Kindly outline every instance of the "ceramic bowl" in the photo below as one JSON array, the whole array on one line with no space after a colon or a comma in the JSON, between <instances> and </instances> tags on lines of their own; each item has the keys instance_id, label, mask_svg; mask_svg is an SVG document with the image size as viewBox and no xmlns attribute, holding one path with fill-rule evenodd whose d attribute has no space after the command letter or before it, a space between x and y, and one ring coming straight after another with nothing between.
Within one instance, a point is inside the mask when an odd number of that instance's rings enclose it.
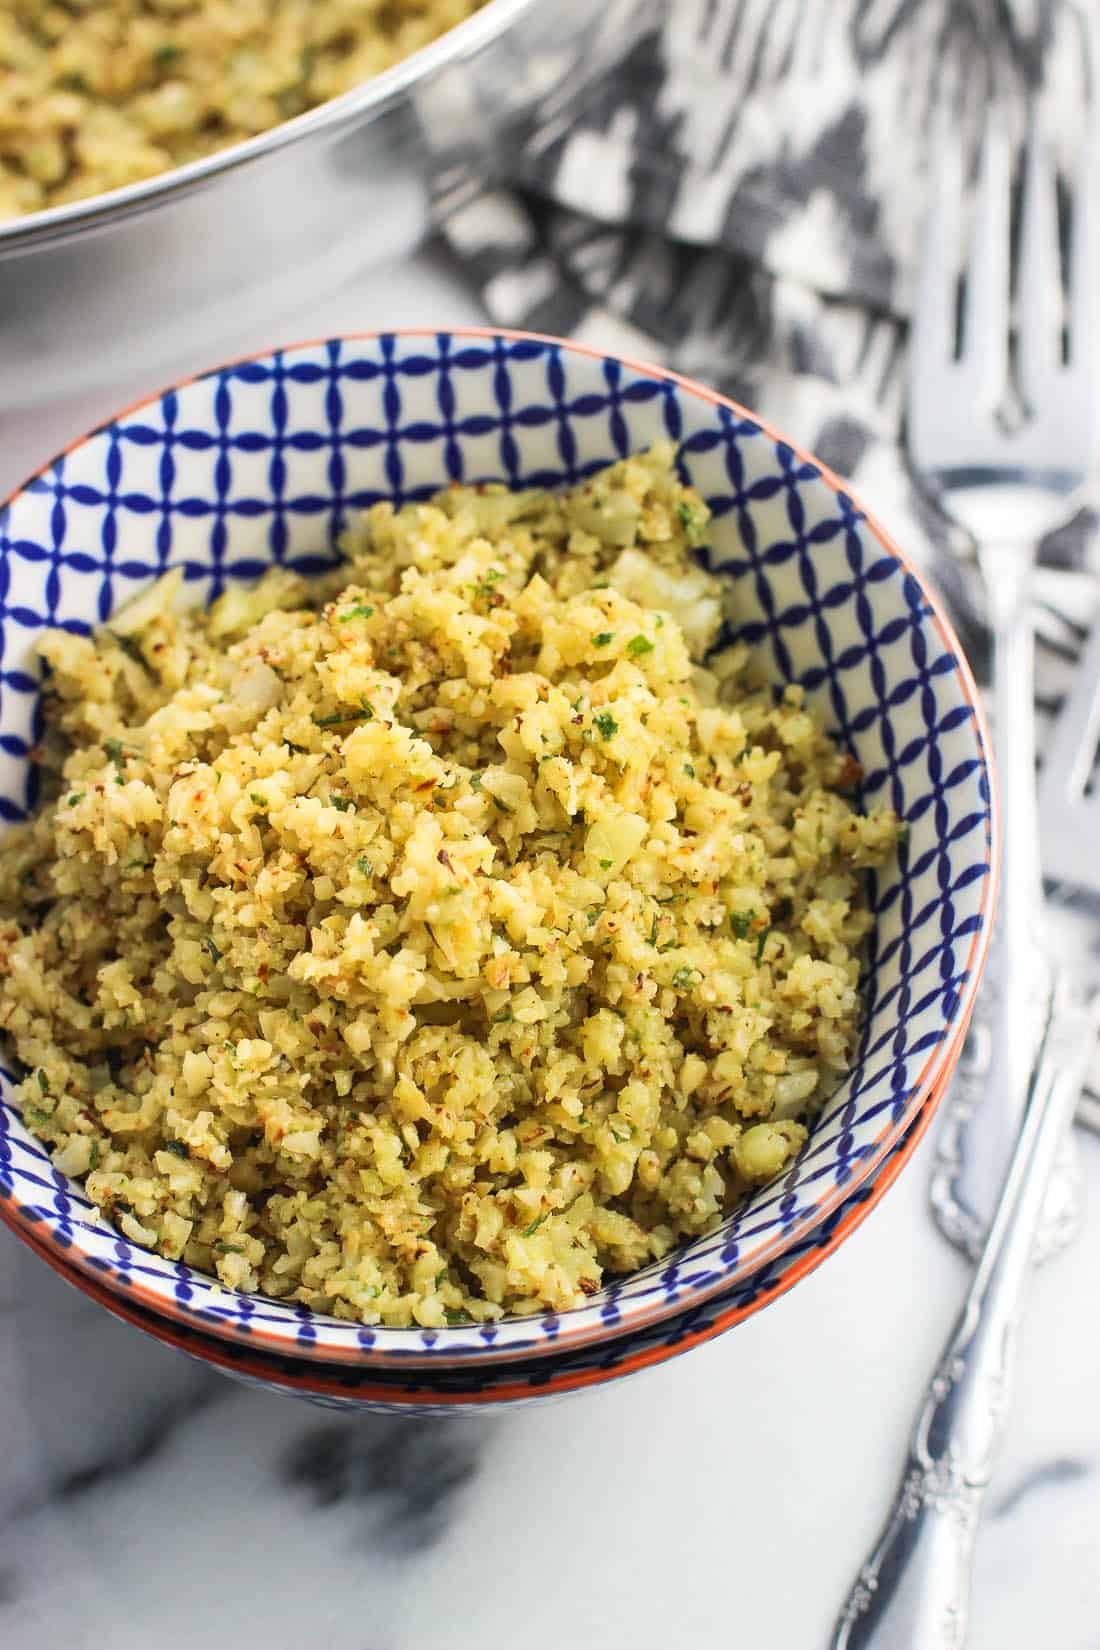
<instances>
[{"instance_id":1,"label":"ceramic bowl","mask_svg":"<svg viewBox=\"0 0 1100 1650\"><path fill-rule=\"evenodd\" d=\"M419 500L453 479L559 486L665 436L677 441L681 467L714 512L708 563L731 582L738 636L754 645L777 682L798 681L863 767L862 803L889 803L910 826L899 860L870 881L875 923L869 953L864 1018L851 1074L817 1120L803 1151L780 1180L759 1189L714 1232L602 1292L578 1310L440 1330L370 1328L224 1289L216 1280L130 1244L103 1220L24 1128L11 1099L11 1072L0 1072L0 1214L72 1268L161 1318L277 1357L401 1370L533 1360L652 1328L726 1294L795 1251L858 1191L872 1201L884 1191L883 1163L914 1122L932 1108L956 1057L984 960L995 881L995 840L986 736L973 682L951 630L899 549L825 468L743 409L677 377L551 339L477 332L360 336L280 349L177 386L110 421L46 466L0 511L0 821L19 819L35 802L35 769L28 757L40 730L35 640L46 625L85 632L170 566L181 566L195 602L276 562L308 571L326 564L349 516L378 499Z\"/></svg>"}]
</instances>

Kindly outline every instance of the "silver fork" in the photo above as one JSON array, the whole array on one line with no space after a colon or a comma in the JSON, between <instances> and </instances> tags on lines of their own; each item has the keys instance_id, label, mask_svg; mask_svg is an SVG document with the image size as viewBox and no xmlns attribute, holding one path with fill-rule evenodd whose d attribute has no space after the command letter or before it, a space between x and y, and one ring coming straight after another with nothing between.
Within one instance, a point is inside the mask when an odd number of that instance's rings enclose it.
<instances>
[{"instance_id":1,"label":"silver fork","mask_svg":"<svg viewBox=\"0 0 1100 1650\"><path fill-rule=\"evenodd\" d=\"M1044 866L1054 882L1049 901L1058 911L1059 955L1080 975L1100 978L1100 782L1091 785L1100 752L1100 608L1078 662L1074 680L1059 713L1043 759L1039 788ZM1082 1097L1075 1116L1100 1132L1100 1078L1095 1053L1089 1093Z\"/></svg>"},{"instance_id":2,"label":"silver fork","mask_svg":"<svg viewBox=\"0 0 1100 1650\"><path fill-rule=\"evenodd\" d=\"M960 228L958 163L949 159L939 181L914 324L909 426L911 456L950 510L976 537L994 625L994 708L1006 851L1000 926L1001 979L986 1114L999 1119L1002 1138L1015 1138L1007 1173L970 1290L918 1413L895 1503L837 1621L832 1650L959 1650L965 1640L973 1546L1006 1419L1016 1331L1054 1159L1081 1091L1096 1030L1096 997L1087 1000L1073 969L1042 977L1020 965L1035 951L1042 897L1034 765L1033 642L1028 610L1035 540L1066 513L1099 456L1096 382L1100 375L1100 348L1092 289L1100 277L1094 204L1083 164L1076 188L1067 359L1061 359L1062 310L1052 181L1035 131L1028 143L1017 296L1017 374L1029 421L1012 437L998 427L994 415L1008 383L1009 278L1008 149L1003 132L992 121L985 142L965 310L962 354L954 356L954 296ZM1043 842L1047 874L1072 881L1072 865L1050 857Z\"/></svg>"},{"instance_id":3,"label":"silver fork","mask_svg":"<svg viewBox=\"0 0 1100 1650\"><path fill-rule=\"evenodd\" d=\"M985 1091L997 1100L980 1108L980 1133L958 1165L954 1190L958 1204L988 1221L1020 1122L1050 986L1048 960L1040 954L1041 883L1035 778L1034 644L1030 613L1035 551L1039 539L1071 516L1100 451L1100 303L1093 143L1086 142L1072 193L1075 217L1067 292L1064 296L1059 262L1056 197L1048 156L1034 126L1027 144L1016 287L1015 387L1025 417L1013 430L1005 420L1013 386L1010 368L1010 144L997 111L992 112L985 134L962 309L960 347L956 347L956 301L962 233L961 162L957 147L943 143L913 319L906 441L913 470L940 507L974 538L993 634L992 716L1002 820L1002 897L986 979L992 1001L991 1056Z\"/></svg>"},{"instance_id":4,"label":"silver fork","mask_svg":"<svg viewBox=\"0 0 1100 1650\"><path fill-rule=\"evenodd\" d=\"M1005 1426L1023 1293L1042 1219L1044 1194L1057 1149L1079 1099L1097 1026L1095 997L1086 1003L1070 981L1058 979L1021 1130L990 1231L967 1296L918 1411L896 1497L882 1531L850 1591L831 1640L831 1650L961 1650L966 1638L973 1553L982 1509Z\"/></svg>"}]
</instances>

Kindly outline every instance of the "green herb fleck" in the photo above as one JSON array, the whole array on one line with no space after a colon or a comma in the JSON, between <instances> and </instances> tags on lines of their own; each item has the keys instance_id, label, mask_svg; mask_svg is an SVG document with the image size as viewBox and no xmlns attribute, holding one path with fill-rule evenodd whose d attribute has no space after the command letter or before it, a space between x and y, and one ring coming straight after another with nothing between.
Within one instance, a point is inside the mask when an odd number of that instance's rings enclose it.
<instances>
[{"instance_id":1,"label":"green herb fleck","mask_svg":"<svg viewBox=\"0 0 1100 1650\"><path fill-rule=\"evenodd\" d=\"M486 598L493 597L495 584L505 576L502 570L493 568L488 571L483 581L473 587L475 594Z\"/></svg>"},{"instance_id":2,"label":"green herb fleck","mask_svg":"<svg viewBox=\"0 0 1100 1650\"><path fill-rule=\"evenodd\" d=\"M539 1216L526 1228L522 1232L522 1237L528 1237L532 1236L548 1217L547 1213L544 1213Z\"/></svg>"},{"instance_id":3,"label":"green herb fleck","mask_svg":"<svg viewBox=\"0 0 1100 1650\"><path fill-rule=\"evenodd\" d=\"M730 926L736 939L745 939L755 919L755 911L735 912L730 914Z\"/></svg>"},{"instance_id":4,"label":"green herb fleck","mask_svg":"<svg viewBox=\"0 0 1100 1650\"><path fill-rule=\"evenodd\" d=\"M496 1024L513 1023L513 1015L511 1009L506 1009L493 1017L492 1023Z\"/></svg>"},{"instance_id":5,"label":"green herb fleck","mask_svg":"<svg viewBox=\"0 0 1100 1650\"><path fill-rule=\"evenodd\" d=\"M59 76L57 84L60 88L73 92L85 94L89 91L88 83L84 75L74 71Z\"/></svg>"},{"instance_id":6,"label":"green herb fleck","mask_svg":"<svg viewBox=\"0 0 1100 1650\"><path fill-rule=\"evenodd\" d=\"M701 538L704 524L687 503L681 502L676 509L682 527L690 545L698 544Z\"/></svg>"},{"instance_id":7,"label":"green herb fleck","mask_svg":"<svg viewBox=\"0 0 1100 1650\"><path fill-rule=\"evenodd\" d=\"M222 955L220 950L214 941L210 936L203 936L203 943L208 951L212 961L215 965L220 962Z\"/></svg>"},{"instance_id":8,"label":"green herb fleck","mask_svg":"<svg viewBox=\"0 0 1100 1650\"><path fill-rule=\"evenodd\" d=\"M618 730L618 725L613 716L608 712L600 712L594 718L594 723L602 738L608 740L612 738Z\"/></svg>"},{"instance_id":9,"label":"green herb fleck","mask_svg":"<svg viewBox=\"0 0 1100 1650\"><path fill-rule=\"evenodd\" d=\"M48 1081L45 1071L41 1068L37 1068L37 1078L38 1086L42 1094L48 1094L49 1090Z\"/></svg>"},{"instance_id":10,"label":"green herb fleck","mask_svg":"<svg viewBox=\"0 0 1100 1650\"><path fill-rule=\"evenodd\" d=\"M460 1309L455 1309L445 1308L444 1313L446 1321L449 1326L457 1326L470 1323L473 1321L468 1313Z\"/></svg>"},{"instance_id":11,"label":"green herb fleck","mask_svg":"<svg viewBox=\"0 0 1100 1650\"><path fill-rule=\"evenodd\" d=\"M321 717L313 716L313 722L319 727L330 727L368 722L374 719L375 713L372 706L364 700L360 712L339 712L329 716Z\"/></svg>"},{"instance_id":12,"label":"green herb fleck","mask_svg":"<svg viewBox=\"0 0 1100 1650\"><path fill-rule=\"evenodd\" d=\"M99 1164L99 1142L94 1139L91 1143L88 1171L90 1173L97 1169Z\"/></svg>"},{"instance_id":13,"label":"green herb fleck","mask_svg":"<svg viewBox=\"0 0 1100 1650\"><path fill-rule=\"evenodd\" d=\"M656 946L657 935L658 931L658 917L654 915L652 922L649 938L649 942L651 946Z\"/></svg>"},{"instance_id":14,"label":"green herb fleck","mask_svg":"<svg viewBox=\"0 0 1100 1650\"><path fill-rule=\"evenodd\" d=\"M84 793L73 793L68 796L67 800L67 804L70 808L76 806L83 798Z\"/></svg>"},{"instance_id":15,"label":"green herb fleck","mask_svg":"<svg viewBox=\"0 0 1100 1650\"><path fill-rule=\"evenodd\" d=\"M357 604L338 615L338 622L346 623L360 617L365 618L371 617L375 611L373 605L363 604Z\"/></svg>"},{"instance_id":16,"label":"green herb fleck","mask_svg":"<svg viewBox=\"0 0 1100 1650\"><path fill-rule=\"evenodd\" d=\"M607 870L611 868L613 864L613 859L601 859L599 863L601 870Z\"/></svg>"},{"instance_id":17,"label":"green herb fleck","mask_svg":"<svg viewBox=\"0 0 1100 1650\"><path fill-rule=\"evenodd\" d=\"M369 858L365 856L361 856L356 860L357 867L363 875L369 877L373 876L373 865Z\"/></svg>"},{"instance_id":18,"label":"green herb fleck","mask_svg":"<svg viewBox=\"0 0 1100 1650\"><path fill-rule=\"evenodd\" d=\"M172 66L181 54L182 48L174 42L166 41L155 48L154 59L158 67L166 69Z\"/></svg>"},{"instance_id":19,"label":"green herb fleck","mask_svg":"<svg viewBox=\"0 0 1100 1650\"><path fill-rule=\"evenodd\" d=\"M691 990L703 977L702 970L688 966L681 966L674 975L672 982L674 988L683 991Z\"/></svg>"},{"instance_id":20,"label":"green herb fleck","mask_svg":"<svg viewBox=\"0 0 1100 1650\"><path fill-rule=\"evenodd\" d=\"M165 1149L180 1158L185 1160L189 1155L189 1151L187 1146L182 1140L170 1140L165 1143Z\"/></svg>"},{"instance_id":21,"label":"green herb fleck","mask_svg":"<svg viewBox=\"0 0 1100 1650\"><path fill-rule=\"evenodd\" d=\"M500 811L509 814L514 811L510 805L505 802L497 795L491 793L493 805Z\"/></svg>"},{"instance_id":22,"label":"green herb fleck","mask_svg":"<svg viewBox=\"0 0 1100 1650\"><path fill-rule=\"evenodd\" d=\"M229 1243L225 1241L216 1241L212 1246L217 1252L225 1254L243 1254L244 1250L240 1246Z\"/></svg>"},{"instance_id":23,"label":"green herb fleck","mask_svg":"<svg viewBox=\"0 0 1100 1650\"><path fill-rule=\"evenodd\" d=\"M124 759L124 748L121 741L113 738L103 741L103 749L108 758L115 764L120 766Z\"/></svg>"},{"instance_id":24,"label":"green herb fleck","mask_svg":"<svg viewBox=\"0 0 1100 1650\"><path fill-rule=\"evenodd\" d=\"M329 798L331 806L342 812L347 812L353 808L353 801L350 797L334 795Z\"/></svg>"},{"instance_id":25,"label":"green herb fleck","mask_svg":"<svg viewBox=\"0 0 1100 1650\"><path fill-rule=\"evenodd\" d=\"M631 657L640 657L654 651L654 643L640 633L632 639L627 646L626 653Z\"/></svg>"},{"instance_id":26,"label":"green herb fleck","mask_svg":"<svg viewBox=\"0 0 1100 1650\"><path fill-rule=\"evenodd\" d=\"M22 1114L24 1121L36 1127L41 1128L48 1124L49 1120L48 1114L40 1108L24 1102Z\"/></svg>"},{"instance_id":27,"label":"green herb fleck","mask_svg":"<svg viewBox=\"0 0 1100 1650\"><path fill-rule=\"evenodd\" d=\"M482 788L482 776L477 773L473 773L469 779L470 788L475 791L480 791Z\"/></svg>"},{"instance_id":28,"label":"green herb fleck","mask_svg":"<svg viewBox=\"0 0 1100 1650\"><path fill-rule=\"evenodd\" d=\"M266 798L261 793L250 792L249 797L250 801L258 808L266 810L269 806Z\"/></svg>"},{"instance_id":29,"label":"green herb fleck","mask_svg":"<svg viewBox=\"0 0 1100 1650\"><path fill-rule=\"evenodd\" d=\"M607 646L613 641L614 633L610 632L603 632L593 636L592 639L594 646L602 648Z\"/></svg>"},{"instance_id":30,"label":"green herb fleck","mask_svg":"<svg viewBox=\"0 0 1100 1650\"><path fill-rule=\"evenodd\" d=\"M690 763L684 763L684 773L688 776L694 779L696 776L696 772L694 766Z\"/></svg>"},{"instance_id":31,"label":"green herb fleck","mask_svg":"<svg viewBox=\"0 0 1100 1650\"><path fill-rule=\"evenodd\" d=\"M770 924L761 933L758 939L755 956L755 962L758 964L762 961L767 940L773 930Z\"/></svg>"}]
</instances>

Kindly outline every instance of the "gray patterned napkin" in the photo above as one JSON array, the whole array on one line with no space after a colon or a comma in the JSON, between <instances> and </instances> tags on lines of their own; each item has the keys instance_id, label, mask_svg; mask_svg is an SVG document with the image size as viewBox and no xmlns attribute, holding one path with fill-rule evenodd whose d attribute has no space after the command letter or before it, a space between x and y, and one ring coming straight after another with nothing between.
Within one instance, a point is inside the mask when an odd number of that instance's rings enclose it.
<instances>
[{"instance_id":1,"label":"gray patterned napkin","mask_svg":"<svg viewBox=\"0 0 1100 1650\"><path fill-rule=\"evenodd\" d=\"M1057 155L1065 162L1079 139L1087 94L1091 0L738 0L663 0L659 24L636 39L620 70L576 104L571 121L526 131L498 177L451 170L436 202L439 225L497 323L569 336L666 364L720 389L772 420L840 473L918 561L948 532L911 486L899 451L907 314L924 204L927 157L935 119L948 118L972 160L989 100L995 94L1022 130L1027 101L1037 98ZM1091 613L1100 558L1090 512L1043 546L1041 710L1055 704ZM969 615L961 586L944 592L980 674L984 637Z\"/></svg>"}]
</instances>

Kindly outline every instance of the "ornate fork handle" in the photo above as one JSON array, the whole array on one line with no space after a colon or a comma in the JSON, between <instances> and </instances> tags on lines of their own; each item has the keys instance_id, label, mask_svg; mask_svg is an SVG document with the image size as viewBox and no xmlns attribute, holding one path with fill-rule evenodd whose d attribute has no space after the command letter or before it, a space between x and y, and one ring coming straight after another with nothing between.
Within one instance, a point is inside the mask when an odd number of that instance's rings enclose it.
<instances>
[{"instance_id":1,"label":"ornate fork handle","mask_svg":"<svg viewBox=\"0 0 1100 1650\"><path fill-rule=\"evenodd\" d=\"M860 1573L839 1619L831 1650L960 1650L965 1638L973 1548L984 1495L992 1474L1008 1405L1023 1287L1029 1272L1051 1165L1082 1088L1095 1027L1093 1008L1059 994L1032 1084L1025 1118L986 1245L959 1318L918 1415L897 1497L879 1540Z\"/></svg>"}]
</instances>

